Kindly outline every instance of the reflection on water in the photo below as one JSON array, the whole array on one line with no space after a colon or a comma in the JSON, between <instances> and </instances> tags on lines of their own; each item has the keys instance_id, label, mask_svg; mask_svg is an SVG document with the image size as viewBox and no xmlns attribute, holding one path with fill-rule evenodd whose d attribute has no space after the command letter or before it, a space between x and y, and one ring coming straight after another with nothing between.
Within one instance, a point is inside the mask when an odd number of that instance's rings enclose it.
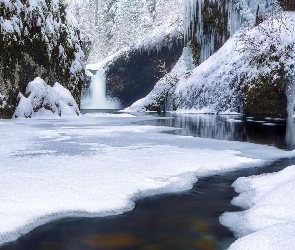
<instances>
[{"instance_id":1,"label":"reflection on water","mask_svg":"<svg viewBox=\"0 0 295 250\"><path fill-rule=\"evenodd\" d=\"M239 115L211 115L199 114L195 115L166 113L164 116L172 119L161 119L142 122L142 124L147 124L180 128L182 129L166 132L168 133L177 135L201 137L222 140L250 142L260 144L272 145L281 149L292 150L295 148L294 135L294 117L288 117L284 119L267 117L261 118L246 117Z\"/></svg>"},{"instance_id":2,"label":"reflection on water","mask_svg":"<svg viewBox=\"0 0 295 250\"><path fill-rule=\"evenodd\" d=\"M295 131L294 118L292 117L288 117L286 124L286 128L285 141L286 147L289 149L295 149Z\"/></svg>"}]
</instances>

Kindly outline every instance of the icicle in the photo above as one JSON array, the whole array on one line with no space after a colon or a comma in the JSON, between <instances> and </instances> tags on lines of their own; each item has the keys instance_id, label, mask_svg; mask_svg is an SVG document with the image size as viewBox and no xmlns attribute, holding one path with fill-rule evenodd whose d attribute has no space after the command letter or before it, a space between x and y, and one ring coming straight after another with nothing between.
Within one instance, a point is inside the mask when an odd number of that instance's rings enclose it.
<instances>
[{"instance_id":1,"label":"icicle","mask_svg":"<svg viewBox=\"0 0 295 250\"><path fill-rule=\"evenodd\" d=\"M184 30L185 42L194 37L200 48L200 64L214 53L216 49L215 46L215 40L225 42L227 38L226 31L222 36L218 36L215 30L209 31L204 35L204 11L211 13L212 11L211 7L208 9L204 10L204 0L183 0L184 12L183 22L184 24ZM268 15L273 12L276 0L229 0L226 7L229 13L228 28L230 36L231 36L244 25L252 26L255 24L256 14L257 14L264 18ZM222 7L220 0L209 0L209 6L215 6Z\"/></svg>"},{"instance_id":2,"label":"icicle","mask_svg":"<svg viewBox=\"0 0 295 250\"><path fill-rule=\"evenodd\" d=\"M194 27L194 22L196 19L196 15L197 3L199 2L203 2L203 0L182 0L184 1L183 6L184 7L183 14L184 33L185 40L187 41L189 37L193 35Z\"/></svg>"},{"instance_id":3,"label":"icicle","mask_svg":"<svg viewBox=\"0 0 295 250\"><path fill-rule=\"evenodd\" d=\"M279 6L276 0L229 0L229 19L230 17L229 23L230 27L229 28L231 36L244 25L252 26L255 24L255 20L257 15L263 19L264 19L280 11L281 11Z\"/></svg>"}]
</instances>

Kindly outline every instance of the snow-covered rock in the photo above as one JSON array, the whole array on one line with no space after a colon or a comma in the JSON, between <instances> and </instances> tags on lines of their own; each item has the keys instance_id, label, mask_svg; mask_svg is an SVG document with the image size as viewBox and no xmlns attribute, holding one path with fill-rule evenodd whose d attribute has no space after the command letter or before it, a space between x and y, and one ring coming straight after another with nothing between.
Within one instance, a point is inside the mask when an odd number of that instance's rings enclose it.
<instances>
[{"instance_id":1,"label":"snow-covered rock","mask_svg":"<svg viewBox=\"0 0 295 250\"><path fill-rule=\"evenodd\" d=\"M13 115L14 118L21 117L49 116L64 116L79 115L79 111L78 106L75 101L70 92L58 83L56 82L52 87L46 84L41 78L37 77L33 81L29 83L26 89L26 97L19 92L18 98L20 99L15 111Z\"/></svg>"}]
</instances>

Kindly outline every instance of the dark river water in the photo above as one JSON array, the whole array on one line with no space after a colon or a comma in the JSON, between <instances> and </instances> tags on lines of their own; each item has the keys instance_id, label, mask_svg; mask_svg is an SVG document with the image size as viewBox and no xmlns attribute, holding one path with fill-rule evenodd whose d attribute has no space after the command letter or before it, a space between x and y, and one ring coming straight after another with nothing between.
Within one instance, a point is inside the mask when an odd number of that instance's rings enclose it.
<instances>
[{"instance_id":1,"label":"dark river water","mask_svg":"<svg viewBox=\"0 0 295 250\"><path fill-rule=\"evenodd\" d=\"M177 135L201 137L222 140L248 142L270 145L281 149L290 150L295 148L294 140L295 136L294 117L279 118L263 117L246 117L239 115L207 115L203 114L193 115L188 114L179 115L171 113L159 115L159 117L169 117L172 119L163 119L147 121L142 123L143 124L166 126L180 128L182 128L168 133Z\"/></svg>"},{"instance_id":2,"label":"dark river water","mask_svg":"<svg viewBox=\"0 0 295 250\"><path fill-rule=\"evenodd\" d=\"M39 227L15 241L2 246L0 250L75 250L116 249L121 250L125 249L160 250L165 249L188 250L192 249L209 250L219 250L226 249L235 239L231 232L219 224L219 216L226 211L238 211L238 208L229 203L236 194L230 185L239 177L278 171L290 165L295 164L295 159L281 159L270 165L262 167L240 170L220 175L216 175L199 179L192 189L182 193L161 195L137 200L135 210L120 215L96 218L86 218L76 217L57 220ZM240 116L192 115L163 114L156 120L148 120L141 124L147 124L182 128L169 133L187 136L195 136L227 140L246 141L262 144L272 145L285 150L294 149L294 122L293 118L282 119L278 118L248 118ZM163 115L170 118L163 120Z\"/></svg>"}]
</instances>

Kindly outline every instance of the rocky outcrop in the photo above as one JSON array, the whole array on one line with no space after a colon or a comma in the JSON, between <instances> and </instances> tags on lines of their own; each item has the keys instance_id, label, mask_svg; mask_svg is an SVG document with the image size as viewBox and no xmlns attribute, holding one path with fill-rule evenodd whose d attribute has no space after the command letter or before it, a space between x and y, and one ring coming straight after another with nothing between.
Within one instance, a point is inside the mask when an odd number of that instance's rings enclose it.
<instances>
[{"instance_id":1,"label":"rocky outcrop","mask_svg":"<svg viewBox=\"0 0 295 250\"><path fill-rule=\"evenodd\" d=\"M28 83L37 77L41 77L48 84L53 84L58 82L70 91L77 103L80 103L81 88L84 76L84 53L82 49L84 45L79 30L66 10L67 7L64 1L53 2L49 0L44 1L22 0L16 1L5 1L0 3L0 28L0 117L11 117L17 105L17 97L20 91L24 95Z\"/></svg>"}]
</instances>

